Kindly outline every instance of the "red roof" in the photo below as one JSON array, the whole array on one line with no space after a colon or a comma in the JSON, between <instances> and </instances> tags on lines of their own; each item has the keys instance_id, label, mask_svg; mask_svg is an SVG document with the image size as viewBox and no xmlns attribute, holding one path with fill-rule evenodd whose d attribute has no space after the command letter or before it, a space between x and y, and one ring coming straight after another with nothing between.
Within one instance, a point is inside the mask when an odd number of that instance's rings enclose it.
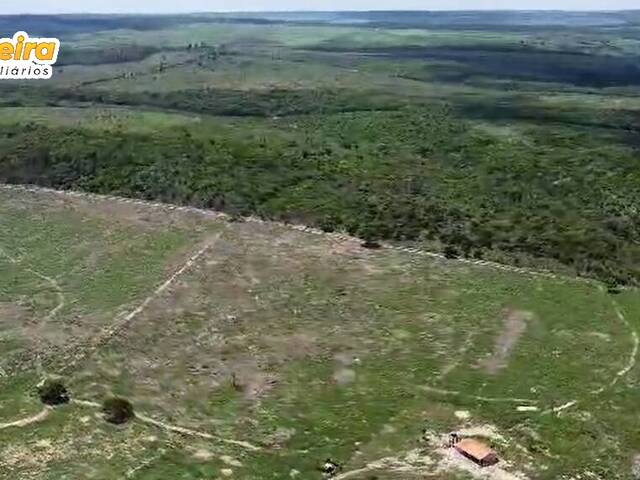
<instances>
[{"instance_id":1,"label":"red roof","mask_svg":"<svg viewBox=\"0 0 640 480\"><path fill-rule=\"evenodd\" d=\"M456 450L478 461L482 461L491 457L497 457L496 452L486 445L476 440L472 439L463 439L455 445Z\"/></svg>"}]
</instances>

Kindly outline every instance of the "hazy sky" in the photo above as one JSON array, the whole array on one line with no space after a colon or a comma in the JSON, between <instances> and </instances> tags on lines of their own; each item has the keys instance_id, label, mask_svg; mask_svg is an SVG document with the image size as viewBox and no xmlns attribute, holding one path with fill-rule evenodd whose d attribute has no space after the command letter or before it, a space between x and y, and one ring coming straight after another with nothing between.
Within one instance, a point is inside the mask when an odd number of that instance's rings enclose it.
<instances>
[{"instance_id":1,"label":"hazy sky","mask_svg":"<svg viewBox=\"0 0 640 480\"><path fill-rule=\"evenodd\" d=\"M640 8L640 0L231 0L77 0L25 0L17 1L3 0L2 14L21 13L60 13L75 12L120 13L126 12L163 13L205 11L326 10L371 10L400 9L440 10L472 9L532 9L605 10Z\"/></svg>"}]
</instances>

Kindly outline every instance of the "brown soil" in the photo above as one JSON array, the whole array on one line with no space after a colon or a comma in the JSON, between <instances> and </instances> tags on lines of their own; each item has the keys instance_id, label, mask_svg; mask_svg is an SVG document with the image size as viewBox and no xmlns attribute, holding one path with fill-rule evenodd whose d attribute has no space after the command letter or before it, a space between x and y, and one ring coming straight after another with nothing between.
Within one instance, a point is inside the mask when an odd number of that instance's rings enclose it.
<instances>
[{"instance_id":1,"label":"brown soil","mask_svg":"<svg viewBox=\"0 0 640 480\"><path fill-rule=\"evenodd\" d=\"M343 368L335 371L333 375L333 379L337 385L344 386L353 383L356 379L356 372L351 369Z\"/></svg>"},{"instance_id":2,"label":"brown soil","mask_svg":"<svg viewBox=\"0 0 640 480\"><path fill-rule=\"evenodd\" d=\"M306 333L300 332L282 336L268 336L262 340L269 349L270 353L276 357L274 360L278 363L289 360L299 360L317 355L320 351L316 338Z\"/></svg>"},{"instance_id":3,"label":"brown soil","mask_svg":"<svg viewBox=\"0 0 640 480\"><path fill-rule=\"evenodd\" d=\"M232 372L234 387L243 393L246 399L251 400L258 400L272 389L277 384L277 377L271 373L261 371L257 365L250 361L244 361L234 366Z\"/></svg>"},{"instance_id":4,"label":"brown soil","mask_svg":"<svg viewBox=\"0 0 640 480\"><path fill-rule=\"evenodd\" d=\"M503 313L504 318L503 323L503 328L496 340L492 354L488 357L479 361L479 365L492 375L496 374L507 366L510 354L516 345L519 339L525 332L529 323L535 318L534 314L531 312L506 308Z\"/></svg>"}]
</instances>

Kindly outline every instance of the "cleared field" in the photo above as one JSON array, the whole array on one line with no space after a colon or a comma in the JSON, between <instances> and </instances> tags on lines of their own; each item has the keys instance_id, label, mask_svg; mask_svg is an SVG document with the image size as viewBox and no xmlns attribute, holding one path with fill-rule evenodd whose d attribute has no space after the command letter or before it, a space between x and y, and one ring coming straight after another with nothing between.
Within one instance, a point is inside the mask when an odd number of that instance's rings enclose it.
<instances>
[{"instance_id":1,"label":"cleared field","mask_svg":"<svg viewBox=\"0 0 640 480\"><path fill-rule=\"evenodd\" d=\"M243 479L322 478L318 468L328 457L341 464L340 479L475 478L515 479L630 478L631 461L639 443L640 420L633 414L638 398L637 335L640 301L634 289L612 297L594 283L527 276L454 261L431 260L394 249L364 250L357 242L298 231L277 224L227 221L194 214L115 201L0 190L0 315L3 353L0 398L0 478L203 479L229 477ZM504 462L482 471L440 445L453 430L483 438L494 446ZM43 374L63 374L73 399L69 405L44 410L32 392ZM139 417L124 428L104 423L97 407L112 392L132 400Z\"/></svg>"},{"instance_id":2,"label":"cleared field","mask_svg":"<svg viewBox=\"0 0 640 480\"><path fill-rule=\"evenodd\" d=\"M4 111L11 120L5 120L7 125L17 120L27 123L40 124L53 124L70 127L77 127L93 130L112 130L125 129L130 132L145 133L166 129L173 129L186 126L193 126L201 123L201 118L173 113L153 112L136 110L125 107L86 108L62 107L54 108L30 107L17 107L13 108L5 108ZM219 123L215 126L220 128ZM5 124L1 119L0 123Z\"/></svg>"}]
</instances>

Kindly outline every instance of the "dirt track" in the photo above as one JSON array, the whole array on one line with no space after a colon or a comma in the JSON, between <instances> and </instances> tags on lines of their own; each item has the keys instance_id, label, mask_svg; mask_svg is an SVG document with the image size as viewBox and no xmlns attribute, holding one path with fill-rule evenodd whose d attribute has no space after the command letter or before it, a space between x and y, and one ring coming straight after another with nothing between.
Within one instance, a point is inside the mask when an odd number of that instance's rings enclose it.
<instances>
[{"instance_id":1,"label":"dirt track","mask_svg":"<svg viewBox=\"0 0 640 480\"><path fill-rule=\"evenodd\" d=\"M164 282L160 285L135 308L120 319L119 318L110 325L104 329L97 335L87 341L84 346L73 346L74 352L71 358L67 362L62 370L65 372L71 369L97 349L106 343L115 335L135 319L150 303L164 292L182 275L188 270L192 268L199 259L207 252L211 249L221 234L219 234L207 242L192 255Z\"/></svg>"},{"instance_id":2,"label":"dirt track","mask_svg":"<svg viewBox=\"0 0 640 480\"><path fill-rule=\"evenodd\" d=\"M46 407L38 413L31 416L27 417L11 422L0 424L0 430L15 427L20 428L36 423L40 422L46 419L52 411L52 407Z\"/></svg>"}]
</instances>

